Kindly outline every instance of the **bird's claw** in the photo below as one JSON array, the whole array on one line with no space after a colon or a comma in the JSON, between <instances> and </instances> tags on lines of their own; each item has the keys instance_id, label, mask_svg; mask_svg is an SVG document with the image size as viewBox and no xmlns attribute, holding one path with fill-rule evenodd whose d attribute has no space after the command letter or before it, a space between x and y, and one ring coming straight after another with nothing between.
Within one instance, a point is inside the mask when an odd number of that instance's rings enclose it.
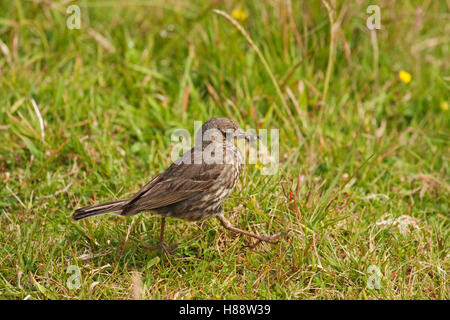
<instances>
[{"instance_id":1,"label":"bird's claw","mask_svg":"<svg viewBox=\"0 0 450 320\"><path fill-rule=\"evenodd\" d=\"M273 244L277 244L281 241L279 239L283 237L287 236L287 234L291 231L289 230L285 232L281 232L271 236L260 236L260 238L255 243L251 245L246 245L242 247L245 248L253 249L261 243L264 242L265 242L275 245ZM273 241L275 240L273 239L278 239L278 240Z\"/></svg>"}]
</instances>

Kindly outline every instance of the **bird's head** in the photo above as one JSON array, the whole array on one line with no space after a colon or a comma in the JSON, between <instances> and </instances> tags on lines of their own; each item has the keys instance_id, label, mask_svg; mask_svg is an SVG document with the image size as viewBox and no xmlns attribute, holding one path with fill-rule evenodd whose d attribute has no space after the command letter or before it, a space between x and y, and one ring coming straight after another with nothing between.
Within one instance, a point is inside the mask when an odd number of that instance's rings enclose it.
<instances>
[{"instance_id":1,"label":"bird's head","mask_svg":"<svg viewBox=\"0 0 450 320\"><path fill-rule=\"evenodd\" d=\"M245 139L249 141L254 141L260 138L255 134L246 132L240 128L238 124L232 120L224 117L215 117L205 122L202 126L198 131L196 135L196 143L202 141L202 144L217 140L222 141L234 141L234 139Z\"/></svg>"}]
</instances>

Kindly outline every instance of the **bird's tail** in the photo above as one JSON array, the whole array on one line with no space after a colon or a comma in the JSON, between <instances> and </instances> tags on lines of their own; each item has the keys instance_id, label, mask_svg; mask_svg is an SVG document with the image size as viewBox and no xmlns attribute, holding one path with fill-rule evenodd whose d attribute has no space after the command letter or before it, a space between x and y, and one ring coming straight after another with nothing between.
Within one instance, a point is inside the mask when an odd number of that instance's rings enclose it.
<instances>
[{"instance_id":1,"label":"bird's tail","mask_svg":"<svg viewBox=\"0 0 450 320\"><path fill-rule=\"evenodd\" d=\"M73 220L79 220L90 217L104 214L114 212L121 211L126 204L128 203L129 199L121 199L123 200L118 200L104 203L96 205L80 208L74 211Z\"/></svg>"}]
</instances>

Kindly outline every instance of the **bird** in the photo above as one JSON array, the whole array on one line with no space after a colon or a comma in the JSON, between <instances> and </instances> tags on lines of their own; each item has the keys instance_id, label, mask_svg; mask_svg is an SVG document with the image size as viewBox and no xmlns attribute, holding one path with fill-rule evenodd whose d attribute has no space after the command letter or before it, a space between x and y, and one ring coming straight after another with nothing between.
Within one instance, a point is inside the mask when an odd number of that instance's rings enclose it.
<instances>
[{"instance_id":1,"label":"bird","mask_svg":"<svg viewBox=\"0 0 450 320\"><path fill-rule=\"evenodd\" d=\"M159 248L168 252L172 251L177 245L169 246L164 243L164 233L166 218L176 218L191 221L198 221L212 217L216 217L224 228L257 239L256 243L250 247L256 247L259 243L266 242L274 244L287 233L280 233L270 236L264 236L240 229L232 225L224 216L223 203L233 191L238 181L244 161L243 157L239 149L235 144L235 140L244 139L251 142L260 138L255 134L246 132L233 120L223 117L214 117L203 124L196 134L194 146L171 164L166 170L158 174L131 197L76 209L73 215L74 221L110 213L122 216L129 216L144 212L154 212L162 217L160 230L159 243L149 248Z\"/></svg>"}]
</instances>

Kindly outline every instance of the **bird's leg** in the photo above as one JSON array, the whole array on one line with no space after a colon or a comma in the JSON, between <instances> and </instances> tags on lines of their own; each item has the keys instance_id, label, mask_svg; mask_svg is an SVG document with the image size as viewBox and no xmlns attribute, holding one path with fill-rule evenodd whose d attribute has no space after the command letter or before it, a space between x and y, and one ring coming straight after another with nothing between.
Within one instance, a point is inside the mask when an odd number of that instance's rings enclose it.
<instances>
[{"instance_id":1,"label":"bird's leg","mask_svg":"<svg viewBox=\"0 0 450 320\"><path fill-rule=\"evenodd\" d=\"M145 248L150 249L160 249L169 253L172 254L174 249L180 244L176 244L171 246L166 246L164 243L164 239L165 221L165 217L162 217L160 235L158 244L152 246L148 246Z\"/></svg>"},{"instance_id":2,"label":"bird's leg","mask_svg":"<svg viewBox=\"0 0 450 320\"><path fill-rule=\"evenodd\" d=\"M216 216L224 228L236 232L258 239L258 241L253 245L248 247L252 248L256 247L259 243L263 242L267 242L273 244L274 244L278 243L278 239L279 239L285 236L289 232L280 233L270 236L263 236L255 234L235 227L222 215L224 214L220 214Z\"/></svg>"},{"instance_id":3,"label":"bird's leg","mask_svg":"<svg viewBox=\"0 0 450 320\"><path fill-rule=\"evenodd\" d=\"M164 238L165 222L165 217L162 217L161 224L160 237L159 244L162 245L163 243Z\"/></svg>"}]
</instances>

